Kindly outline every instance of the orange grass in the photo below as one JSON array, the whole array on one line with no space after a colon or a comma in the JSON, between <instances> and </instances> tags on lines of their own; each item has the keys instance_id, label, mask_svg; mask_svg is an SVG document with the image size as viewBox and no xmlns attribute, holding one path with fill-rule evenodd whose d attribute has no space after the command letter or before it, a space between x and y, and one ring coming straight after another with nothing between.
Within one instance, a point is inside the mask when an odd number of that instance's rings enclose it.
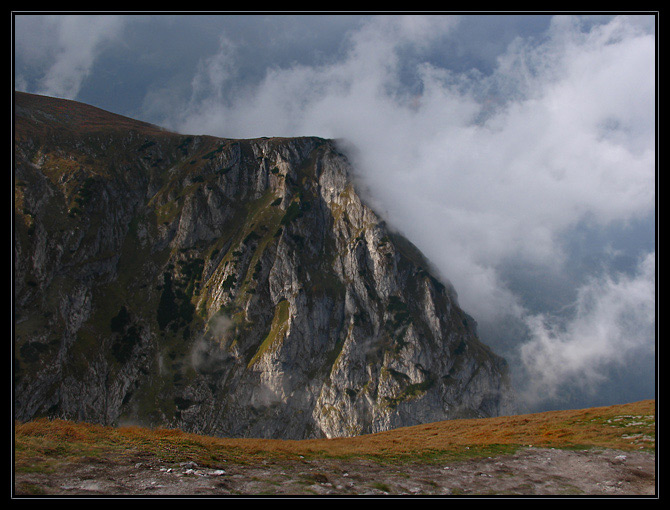
<instances>
[{"instance_id":1,"label":"orange grass","mask_svg":"<svg viewBox=\"0 0 670 510\"><path fill-rule=\"evenodd\" d=\"M510 452L521 446L564 448L606 448L655 451L655 399L635 403L577 410L557 411L483 419L466 419L438 422L349 438L294 440L216 438L161 428L153 429L133 426L117 428L62 420L39 419L25 423L15 423L15 460L18 466L26 466L38 459L49 457L71 458L80 456L103 455L107 456L142 455L156 456L166 461L196 460L204 465L227 461L252 462L258 458L333 457L374 457L381 460L429 460L440 455L474 456Z\"/></svg>"}]
</instances>

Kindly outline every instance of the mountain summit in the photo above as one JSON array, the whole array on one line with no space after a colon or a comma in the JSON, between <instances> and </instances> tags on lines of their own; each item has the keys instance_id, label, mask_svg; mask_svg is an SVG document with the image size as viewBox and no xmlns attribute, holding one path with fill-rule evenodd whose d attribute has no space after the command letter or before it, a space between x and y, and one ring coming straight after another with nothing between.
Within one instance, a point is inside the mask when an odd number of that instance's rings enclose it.
<instances>
[{"instance_id":1,"label":"mountain summit","mask_svg":"<svg viewBox=\"0 0 670 510\"><path fill-rule=\"evenodd\" d=\"M474 321L459 308L453 288L438 280L417 248L390 228L361 200L352 181L350 163L334 141L312 137L290 138L230 139L177 134L80 103L15 92L14 214L14 417L20 421L48 415L107 424L136 423L228 437L303 438L348 436L452 418L496 416L508 410L507 364L478 340Z\"/></svg>"}]
</instances>

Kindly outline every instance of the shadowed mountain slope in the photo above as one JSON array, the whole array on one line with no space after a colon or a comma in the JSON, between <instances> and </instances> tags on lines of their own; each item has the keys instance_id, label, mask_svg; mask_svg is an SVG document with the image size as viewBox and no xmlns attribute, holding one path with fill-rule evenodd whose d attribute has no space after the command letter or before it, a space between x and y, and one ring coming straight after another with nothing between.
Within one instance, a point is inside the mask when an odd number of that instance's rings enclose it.
<instances>
[{"instance_id":1,"label":"shadowed mountain slope","mask_svg":"<svg viewBox=\"0 0 670 510\"><path fill-rule=\"evenodd\" d=\"M459 308L453 288L437 279L417 248L389 228L359 197L352 181L350 164L335 142L314 137L235 140L179 134L79 103L15 92L14 213L14 303L15 419L24 420L47 416L111 424L136 423L228 437L303 438L349 436L453 418L495 416L507 412L510 403L505 362L478 340L474 321Z\"/></svg>"}]
</instances>

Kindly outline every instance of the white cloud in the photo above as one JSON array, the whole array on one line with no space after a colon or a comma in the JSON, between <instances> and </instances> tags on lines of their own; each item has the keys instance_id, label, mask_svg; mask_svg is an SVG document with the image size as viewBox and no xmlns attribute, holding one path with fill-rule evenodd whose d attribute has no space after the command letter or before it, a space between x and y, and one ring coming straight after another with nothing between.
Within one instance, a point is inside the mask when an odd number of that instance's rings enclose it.
<instances>
[{"instance_id":1,"label":"white cloud","mask_svg":"<svg viewBox=\"0 0 670 510\"><path fill-rule=\"evenodd\" d=\"M614 366L624 366L626 362L634 357L654 353L654 329L656 311L655 294L655 254L651 253L640 262L637 275L610 277L599 280L593 279L580 288L573 317L567 322L553 319L545 314L530 315L526 319L532 339L521 347L521 356L526 375L525 383L520 394L528 403L560 396L560 389L568 383L587 393L596 393L598 386L606 380L607 370Z\"/></svg>"},{"instance_id":2,"label":"white cloud","mask_svg":"<svg viewBox=\"0 0 670 510\"><path fill-rule=\"evenodd\" d=\"M237 75L235 63L236 51L235 44L226 37L222 36L219 39L219 50L215 55L202 59L198 64L198 70L192 81L192 95L191 102L196 103L201 100L220 103L224 100L224 89L226 84L231 82Z\"/></svg>"},{"instance_id":3,"label":"white cloud","mask_svg":"<svg viewBox=\"0 0 670 510\"><path fill-rule=\"evenodd\" d=\"M17 39L17 51L44 59L48 59L48 68L40 80L37 93L71 99L76 98L82 84L88 75L100 51L105 43L118 37L123 27L123 17L114 15L51 15L53 16L36 17L26 16L26 20L21 20L26 28Z\"/></svg>"}]
</instances>

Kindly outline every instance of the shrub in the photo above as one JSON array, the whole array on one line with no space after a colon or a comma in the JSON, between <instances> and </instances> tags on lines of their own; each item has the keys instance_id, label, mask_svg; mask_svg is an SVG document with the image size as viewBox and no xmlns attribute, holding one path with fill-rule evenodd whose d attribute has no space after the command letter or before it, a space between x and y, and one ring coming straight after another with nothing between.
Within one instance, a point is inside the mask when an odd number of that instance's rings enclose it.
<instances>
[{"instance_id":1,"label":"shrub","mask_svg":"<svg viewBox=\"0 0 670 510\"><path fill-rule=\"evenodd\" d=\"M301 215L301 208L299 202L292 202L286 211L280 222L280 224L284 226L288 224Z\"/></svg>"}]
</instances>

